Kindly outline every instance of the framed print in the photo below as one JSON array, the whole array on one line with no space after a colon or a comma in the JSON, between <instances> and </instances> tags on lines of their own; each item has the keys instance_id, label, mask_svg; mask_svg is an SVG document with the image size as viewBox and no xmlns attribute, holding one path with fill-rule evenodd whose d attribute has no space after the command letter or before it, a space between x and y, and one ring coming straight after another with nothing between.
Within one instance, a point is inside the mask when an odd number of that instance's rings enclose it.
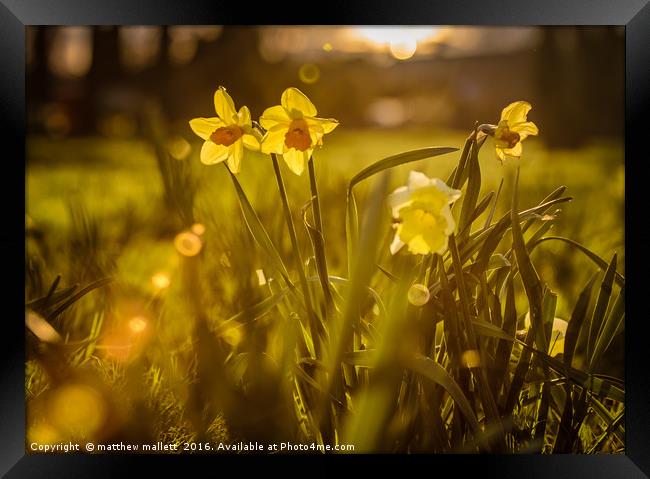
<instances>
[{"instance_id":1,"label":"framed print","mask_svg":"<svg viewBox=\"0 0 650 479\"><path fill-rule=\"evenodd\" d=\"M343 460L361 455L413 456L436 465L498 471L503 477L648 477L649 388L643 288L646 276L645 170L650 31L650 8L644 0L618 2L547 1L542 12L534 2L380 3L370 11L351 4L299 16L293 5L234 8L221 2L105 2L1 0L0 27L4 73L0 80L1 128L6 161L3 240L7 271L2 379L2 471L9 477L114 477L145 461L171 467L179 457L216 464L252 456L265 462ZM625 281L632 281L632 293L626 306ZM16 271L24 271L22 287L15 281Z\"/></svg>"}]
</instances>

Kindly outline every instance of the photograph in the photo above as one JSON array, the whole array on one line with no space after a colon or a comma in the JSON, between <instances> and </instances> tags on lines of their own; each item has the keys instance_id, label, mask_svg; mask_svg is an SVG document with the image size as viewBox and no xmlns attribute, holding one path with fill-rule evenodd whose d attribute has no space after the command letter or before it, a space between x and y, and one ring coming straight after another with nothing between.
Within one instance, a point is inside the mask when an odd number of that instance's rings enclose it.
<instances>
[{"instance_id":1,"label":"photograph","mask_svg":"<svg viewBox=\"0 0 650 479\"><path fill-rule=\"evenodd\" d=\"M626 220L626 26L388 25L293 26L169 25L57 25L25 26L25 447L26 455L63 454L527 454L626 455L626 355L625 326Z\"/></svg>"}]
</instances>

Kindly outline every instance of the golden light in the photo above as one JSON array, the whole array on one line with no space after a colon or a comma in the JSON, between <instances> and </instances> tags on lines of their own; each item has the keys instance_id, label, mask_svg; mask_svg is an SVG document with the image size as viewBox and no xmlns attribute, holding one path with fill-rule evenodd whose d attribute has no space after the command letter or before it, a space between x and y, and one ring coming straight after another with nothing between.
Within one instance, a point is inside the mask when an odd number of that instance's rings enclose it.
<instances>
[{"instance_id":1,"label":"golden light","mask_svg":"<svg viewBox=\"0 0 650 479\"><path fill-rule=\"evenodd\" d=\"M42 422L28 428L26 435L29 443L34 442L42 444L52 444L60 441L61 437L59 431L48 422Z\"/></svg>"},{"instance_id":2,"label":"golden light","mask_svg":"<svg viewBox=\"0 0 650 479\"><path fill-rule=\"evenodd\" d=\"M190 155L191 151L191 147L188 141L182 137L177 135L169 139L167 143L167 148L170 154L174 159L179 160L184 160Z\"/></svg>"},{"instance_id":3,"label":"golden light","mask_svg":"<svg viewBox=\"0 0 650 479\"><path fill-rule=\"evenodd\" d=\"M416 52L417 48L417 41L409 41L390 43L389 47L391 53L393 57L399 60L406 60L414 56Z\"/></svg>"},{"instance_id":4,"label":"golden light","mask_svg":"<svg viewBox=\"0 0 650 479\"><path fill-rule=\"evenodd\" d=\"M412 305L417 306L422 306L428 302L430 298L430 294L429 290L425 285L421 284L413 284L409 289L407 294L408 296L408 300Z\"/></svg>"},{"instance_id":5,"label":"golden light","mask_svg":"<svg viewBox=\"0 0 650 479\"><path fill-rule=\"evenodd\" d=\"M91 437L100 431L107 418L108 410L106 402L101 394L96 389L84 384L67 384L54 391L49 403L48 414L49 422L59 430L68 434L83 437Z\"/></svg>"},{"instance_id":6,"label":"golden light","mask_svg":"<svg viewBox=\"0 0 650 479\"><path fill-rule=\"evenodd\" d=\"M462 353L461 358L462 365L468 368L478 368L481 364L480 353L476 350L467 350Z\"/></svg>"},{"instance_id":7,"label":"golden light","mask_svg":"<svg viewBox=\"0 0 650 479\"><path fill-rule=\"evenodd\" d=\"M311 84L315 83L319 80L320 76L320 70L318 66L314 64L308 63L310 64L305 64L300 67L299 72L299 77L302 82L306 84Z\"/></svg>"},{"instance_id":8,"label":"golden light","mask_svg":"<svg viewBox=\"0 0 650 479\"><path fill-rule=\"evenodd\" d=\"M255 271L258 279L258 285L262 286L268 283L265 275L262 269L259 269Z\"/></svg>"},{"instance_id":9,"label":"golden light","mask_svg":"<svg viewBox=\"0 0 650 479\"><path fill-rule=\"evenodd\" d=\"M333 50L333 47L331 43L327 42L323 44L322 49L327 52L329 52Z\"/></svg>"},{"instance_id":10,"label":"golden light","mask_svg":"<svg viewBox=\"0 0 650 479\"><path fill-rule=\"evenodd\" d=\"M132 332L136 334L140 334L145 330L147 326L147 322L145 318L141 316L134 316L129 322L129 327Z\"/></svg>"},{"instance_id":11,"label":"golden light","mask_svg":"<svg viewBox=\"0 0 650 479\"><path fill-rule=\"evenodd\" d=\"M195 234L200 236L204 234L206 230L205 226L200 223L196 223L192 225L191 230Z\"/></svg>"},{"instance_id":12,"label":"golden light","mask_svg":"<svg viewBox=\"0 0 650 479\"><path fill-rule=\"evenodd\" d=\"M58 343L62 342L62 338L58 332L44 319L39 315L31 310L26 313L25 323L27 328L37 337L43 342L48 343Z\"/></svg>"},{"instance_id":13,"label":"golden light","mask_svg":"<svg viewBox=\"0 0 650 479\"><path fill-rule=\"evenodd\" d=\"M60 27L55 31L54 36L50 41L48 63L52 72L61 77L76 78L84 76L89 70L92 64L92 33L90 27Z\"/></svg>"},{"instance_id":14,"label":"golden light","mask_svg":"<svg viewBox=\"0 0 650 479\"><path fill-rule=\"evenodd\" d=\"M399 60L405 60L414 56L420 44L427 43L433 40L438 35L439 27L358 27L354 29L354 35L373 44L378 48L387 49L393 57Z\"/></svg>"},{"instance_id":15,"label":"golden light","mask_svg":"<svg viewBox=\"0 0 650 479\"><path fill-rule=\"evenodd\" d=\"M133 71L140 71L154 64L160 54L162 30L160 26L124 26L119 28L120 54L121 63L129 69Z\"/></svg>"},{"instance_id":16,"label":"golden light","mask_svg":"<svg viewBox=\"0 0 650 479\"><path fill-rule=\"evenodd\" d=\"M193 232L189 231L185 231L180 233L175 237L174 242L175 247L180 254L184 256L190 257L195 256L201 251L203 245L202 241L198 235Z\"/></svg>"},{"instance_id":17,"label":"golden light","mask_svg":"<svg viewBox=\"0 0 650 479\"><path fill-rule=\"evenodd\" d=\"M169 276L164 273L160 272L155 274L151 277L151 282L155 288L160 290L165 289L169 287L171 282Z\"/></svg>"},{"instance_id":18,"label":"golden light","mask_svg":"<svg viewBox=\"0 0 650 479\"><path fill-rule=\"evenodd\" d=\"M240 323L235 322L229 327L223 330L220 334L224 341L234 347L235 347L243 340L244 334Z\"/></svg>"}]
</instances>

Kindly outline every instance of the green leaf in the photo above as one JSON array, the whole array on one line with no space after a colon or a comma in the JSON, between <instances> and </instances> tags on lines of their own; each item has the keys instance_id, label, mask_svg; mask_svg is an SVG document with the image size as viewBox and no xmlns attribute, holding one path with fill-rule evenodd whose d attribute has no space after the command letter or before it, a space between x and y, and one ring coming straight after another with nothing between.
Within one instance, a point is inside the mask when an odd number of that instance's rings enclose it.
<instances>
[{"instance_id":1,"label":"green leaf","mask_svg":"<svg viewBox=\"0 0 650 479\"><path fill-rule=\"evenodd\" d=\"M566 331L563 356L565 364L571 365L577 343L584 320L586 316L593 287L597 278L597 274L594 274L582 290L575 305Z\"/></svg>"},{"instance_id":2,"label":"green leaf","mask_svg":"<svg viewBox=\"0 0 650 479\"><path fill-rule=\"evenodd\" d=\"M274 268L278 271L289 285L294 285L291 281L287 270L277 250L273 244L267 232L253 208L235 175L228 170L237 194L245 222L254 239L262 249Z\"/></svg>"},{"instance_id":3,"label":"green leaf","mask_svg":"<svg viewBox=\"0 0 650 479\"><path fill-rule=\"evenodd\" d=\"M603 354L611 344L616 334L616 332L624 321L625 317L625 290L622 288L608 316L601 329L597 339L591 359L589 369L592 370L596 367Z\"/></svg>"},{"instance_id":4,"label":"green leaf","mask_svg":"<svg viewBox=\"0 0 650 479\"><path fill-rule=\"evenodd\" d=\"M481 186L481 176L480 165L478 159L478 150L475 138L472 143L469 158L469 168L468 185L464 197L461 210L459 225L459 231L463 234L458 236L461 239L468 234L471 226L472 216L474 212Z\"/></svg>"},{"instance_id":5,"label":"green leaf","mask_svg":"<svg viewBox=\"0 0 650 479\"><path fill-rule=\"evenodd\" d=\"M502 178L499 185L496 195L495 199L489 212L484 225L484 230L488 228L491 224L496 208L500 195L504 181L504 179Z\"/></svg>"},{"instance_id":6,"label":"green leaf","mask_svg":"<svg viewBox=\"0 0 650 479\"><path fill-rule=\"evenodd\" d=\"M459 161L458 166L454 168L454 169L445 183L455 189L462 189L464 183L467 178L467 170L466 168L470 147L473 141L474 135L473 133L466 139Z\"/></svg>"},{"instance_id":7,"label":"green leaf","mask_svg":"<svg viewBox=\"0 0 650 479\"><path fill-rule=\"evenodd\" d=\"M519 169L518 167L515 179L512 204L511 215L513 246L521 277L529 304L531 324L535 339L539 348L545 350L546 341L545 338L542 314L542 289L539 277L530 259L519 223L519 217L516 212L518 200L518 191Z\"/></svg>"},{"instance_id":8,"label":"green leaf","mask_svg":"<svg viewBox=\"0 0 650 479\"><path fill-rule=\"evenodd\" d=\"M370 177L384 170L408 163L445 154L459 150L457 148L447 147L428 147L409 151L385 158L365 168L351 179L348 189L352 189L357 184L361 181Z\"/></svg>"},{"instance_id":9,"label":"green leaf","mask_svg":"<svg viewBox=\"0 0 650 479\"><path fill-rule=\"evenodd\" d=\"M515 338L514 334L510 334L505 331L501 328L495 325L484 320L473 320L474 329L478 335L514 342Z\"/></svg>"},{"instance_id":10,"label":"green leaf","mask_svg":"<svg viewBox=\"0 0 650 479\"><path fill-rule=\"evenodd\" d=\"M443 387L453 399L460 410L466 419L475 435L480 431L479 424L470 403L460 387L444 367L434 361L430 358L422 355L418 355L413 358L407 360L405 366L415 372Z\"/></svg>"},{"instance_id":11,"label":"green leaf","mask_svg":"<svg viewBox=\"0 0 650 479\"><path fill-rule=\"evenodd\" d=\"M92 283L81 289L71 296L62 304L56 309L46 316L47 321L51 321L58 316L69 307L84 296L93 290L109 284L112 280L111 278L103 278Z\"/></svg>"},{"instance_id":12,"label":"green leaf","mask_svg":"<svg viewBox=\"0 0 650 479\"><path fill-rule=\"evenodd\" d=\"M354 262L355 254L356 256L355 248L358 242L359 236L358 211L354 194L350 186L347 191L346 202L346 239L347 249L348 271L348 275L351 274Z\"/></svg>"},{"instance_id":13,"label":"green leaf","mask_svg":"<svg viewBox=\"0 0 650 479\"><path fill-rule=\"evenodd\" d=\"M609 398L621 402L625 402L625 392L610 381L577 369L567 365L563 361L550 356L546 353L533 348L523 343L523 347L537 354L536 355L542 362L561 375L564 375L574 383L599 396Z\"/></svg>"},{"instance_id":14,"label":"green leaf","mask_svg":"<svg viewBox=\"0 0 650 479\"><path fill-rule=\"evenodd\" d=\"M312 225L310 223L307 218L307 210L312 203L310 202L305 205L302 210L302 216L303 222L309 234L316 260L316 267L324 297L329 309L333 304L333 300L329 284L324 247L324 239L320 231Z\"/></svg>"},{"instance_id":15,"label":"green leaf","mask_svg":"<svg viewBox=\"0 0 650 479\"><path fill-rule=\"evenodd\" d=\"M615 253L605 273L602 281L594 310L592 316L590 325L587 349L587 358L589 358L589 364L593 364L593 354L596 341L598 335L605 315L608 307L612 291L612 287L616 270L617 260L617 254Z\"/></svg>"},{"instance_id":16,"label":"green leaf","mask_svg":"<svg viewBox=\"0 0 650 479\"><path fill-rule=\"evenodd\" d=\"M461 232L461 236L467 236L470 231L472 223L486 210L496 193L490 192L484 197L476 207L473 212L469 219L468 223L465 227Z\"/></svg>"},{"instance_id":17,"label":"green leaf","mask_svg":"<svg viewBox=\"0 0 650 479\"><path fill-rule=\"evenodd\" d=\"M608 263L596 254L581 244L568 238L556 236L549 236L540 239L530 246L531 249L543 242L550 241L562 241L580 250L604 271L608 268ZM621 287L625 287L625 278L616 271L614 278L617 284Z\"/></svg>"},{"instance_id":18,"label":"green leaf","mask_svg":"<svg viewBox=\"0 0 650 479\"><path fill-rule=\"evenodd\" d=\"M491 256L489 260L487 269L490 270L497 269L505 267L510 267L511 265L510 261L501 253L496 253Z\"/></svg>"},{"instance_id":19,"label":"green leaf","mask_svg":"<svg viewBox=\"0 0 650 479\"><path fill-rule=\"evenodd\" d=\"M254 320L268 312L284 298L291 288L286 288L281 291L248 308L243 310L224 321L216 328L216 333L219 334L228 330L233 325L240 325Z\"/></svg>"}]
</instances>

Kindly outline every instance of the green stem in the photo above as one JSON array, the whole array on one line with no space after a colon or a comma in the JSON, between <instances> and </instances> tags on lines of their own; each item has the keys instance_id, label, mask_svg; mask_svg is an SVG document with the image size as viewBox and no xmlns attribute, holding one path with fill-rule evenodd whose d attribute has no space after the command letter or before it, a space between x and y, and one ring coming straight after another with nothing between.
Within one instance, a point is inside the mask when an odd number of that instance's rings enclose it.
<instances>
[{"instance_id":1,"label":"green stem","mask_svg":"<svg viewBox=\"0 0 650 479\"><path fill-rule=\"evenodd\" d=\"M316 320L306 277L304 270L304 266L297 238L295 227L290 209L283 179L276 154L271 154L272 161L280 195L282 201L285 218L289 232L291 242L294 255L294 262L299 275L299 279L305 300L305 304L310 320L315 323Z\"/></svg>"},{"instance_id":2,"label":"green stem","mask_svg":"<svg viewBox=\"0 0 650 479\"><path fill-rule=\"evenodd\" d=\"M310 156L308 163L310 186L312 198L312 208L314 220L314 225L323 239L322 245L323 249L322 253L322 264L317 263L321 263L319 255L315 252L315 256L318 268L319 273L322 270L324 278L321 278L321 284L325 299L328 313L333 309L333 299L332 294L329 288L329 277L325 257L323 228L322 223L322 219L314 165L313 156Z\"/></svg>"}]
</instances>

